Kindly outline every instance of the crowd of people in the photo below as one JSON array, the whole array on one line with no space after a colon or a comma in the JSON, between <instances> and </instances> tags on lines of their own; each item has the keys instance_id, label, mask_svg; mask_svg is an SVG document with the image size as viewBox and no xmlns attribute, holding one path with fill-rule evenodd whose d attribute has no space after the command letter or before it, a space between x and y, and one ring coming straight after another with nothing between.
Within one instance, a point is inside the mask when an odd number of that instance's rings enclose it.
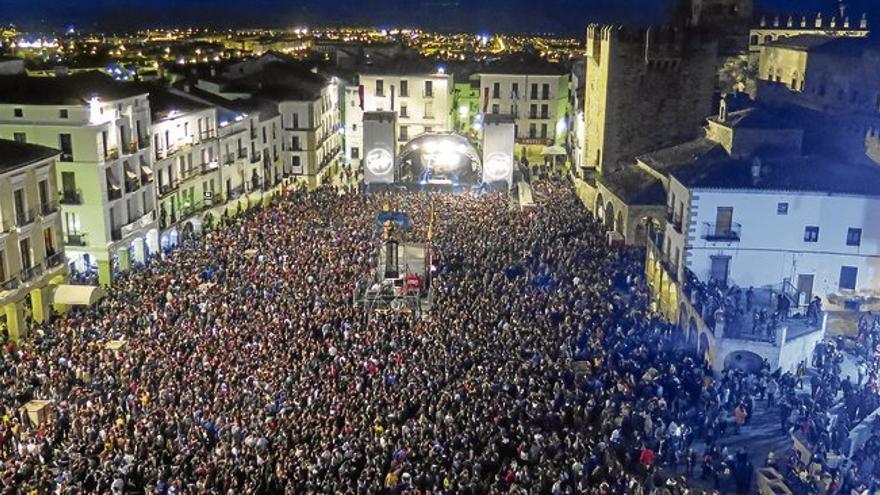
<instances>
[{"instance_id":1,"label":"crowd of people","mask_svg":"<svg viewBox=\"0 0 880 495\"><path fill-rule=\"evenodd\" d=\"M774 401L769 369L755 375L731 370L719 378L682 341L682 333L650 310L640 251L606 246L602 230L565 183L545 181L533 185L543 201L530 210L511 209L507 195L419 193L337 195L334 190L290 191L268 208L250 210L115 281L107 298L91 308L73 311L35 328L27 339L3 349L0 489L5 493L479 493L622 494L677 495L695 492L686 480L698 477L714 488L726 483L748 494L753 470L744 452L730 452L723 439L748 424L756 399ZM366 314L354 302L353 291L377 266L376 214L385 207L410 214L415 228L408 235L424 241L432 215L434 271L431 312L418 320L401 313ZM35 425L19 408L32 399L51 400L55 418ZM106 349L109 341L125 341L120 350Z\"/></svg>"}]
</instances>

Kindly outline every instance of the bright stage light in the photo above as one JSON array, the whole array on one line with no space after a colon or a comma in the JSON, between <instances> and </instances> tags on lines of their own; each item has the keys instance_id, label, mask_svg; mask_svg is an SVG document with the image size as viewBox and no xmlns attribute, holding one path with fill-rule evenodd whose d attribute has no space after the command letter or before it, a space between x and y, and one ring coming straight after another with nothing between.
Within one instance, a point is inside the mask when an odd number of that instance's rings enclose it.
<instances>
[{"instance_id":1,"label":"bright stage light","mask_svg":"<svg viewBox=\"0 0 880 495\"><path fill-rule=\"evenodd\" d=\"M490 181L505 180L509 178L512 172L512 160L510 156L504 153L496 152L489 155L484 165L486 178Z\"/></svg>"},{"instance_id":2,"label":"bright stage light","mask_svg":"<svg viewBox=\"0 0 880 495\"><path fill-rule=\"evenodd\" d=\"M379 148L369 151L365 158L365 165L370 172L379 176L387 174L393 167L393 158L390 152L384 149Z\"/></svg>"}]
</instances>

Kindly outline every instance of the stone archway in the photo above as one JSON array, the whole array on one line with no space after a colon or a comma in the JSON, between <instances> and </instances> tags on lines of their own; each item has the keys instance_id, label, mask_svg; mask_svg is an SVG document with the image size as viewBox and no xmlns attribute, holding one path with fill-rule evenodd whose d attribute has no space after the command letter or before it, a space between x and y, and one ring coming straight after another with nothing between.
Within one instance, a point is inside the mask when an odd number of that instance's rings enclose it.
<instances>
[{"instance_id":1,"label":"stone archway","mask_svg":"<svg viewBox=\"0 0 880 495\"><path fill-rule=\"evenodd\" d=\"M604 197L600 192L597 196L595 207L595 215L596 219L600 222L604 222Z\"/></svg>"},{"instance_id":2,"label":"stone archway","mask_svg":"<svg viewBox=\"0 0 880 495\"><path fill-rule=\"evenodd\" d=\"M689 347L693 349L697 348L698 329L696 321L694 317L691 317L689 320L687 334L687 342Z\"/></svg>"},{"instance_id":3,"label":"stone archway","mask_svg":"<svg viewBox=\"0 0 880 495\"><path fill-rule=\"evenodd\" d=\"M623 212L619 211L617 213L615 227L615 231L622 235L625 235L626 228L625 227Z\"/></svg>"},{"instance_id":4,"label":"stone archway","mask_svg":"<svg viewBox=\"0 0 880 495\"><path fill-rule=\"evenodd\" d=\"M613 204L610 201L606 203L604 214L604 224L607 230L614 230L615 213Z\"/></svg>"},{"instance_id":5,"label":"stone archway","mask_svg":"<svg viewBox=\"0 0 880 495\"><path fill-rule=\"evenodd\" d=\"M744 350L740 350L731 353L726 356L724 362L724 369L736 369L748 372L759 372L763 363L763 358L759 355L753 352Z\"/></svg>"},{"instance_id":6,"label":"stone archway","mask_svg":"<svg viewBox=\"0 0 880 495\"><path fill-rule=\"evenodd\" d=\"M710 345L708 337L705 332L702 332L699 339L698 354L702 357L708 362L710 358Z\"/></svg>"}]
</instances>

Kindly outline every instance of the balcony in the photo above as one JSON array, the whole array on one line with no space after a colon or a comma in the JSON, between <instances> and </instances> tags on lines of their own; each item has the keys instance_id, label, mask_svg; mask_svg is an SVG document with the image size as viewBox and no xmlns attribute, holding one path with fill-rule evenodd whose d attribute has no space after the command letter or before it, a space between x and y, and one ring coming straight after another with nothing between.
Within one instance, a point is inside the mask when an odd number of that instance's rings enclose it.
<instances>
[{"instance_id":1,"label":"balcony","mask_svg":"<svg viewBox=\"0 0 880 495\"><path fill-rule=\"evenodd\" d=\"M57 252L55 253L49 254L45 260L45 265L50 269L62 265L66 261L66 257L64 252Z\"/></svg>"},{"instance_id":2,"label":"balcony","mask_svg":"<svg viewBox=\"0 0 880 495\"><path fill-rule=\"evenodd\" d=\"M23 282L27 282L43 274L44 270L43 265L39 263L29 268L23 269L20 276Z\"/></svg>"},{"instance_id":3,"label":"balcony","mask_svg":"<svg viewBox=\"0 0 880 495\"><path fill-rule=\"evenodd\" d=\"M129 178L124 181L125 189L125 193L131 193L137 191L140 187L140 181L136 178Z\"/></svg>"},{"instance_id":4,"label":"balcony","mask_svg":"<svg viewBox=\"0 0 880 495\"><path fill-rule=\"evenodd\" d=\"M226 194L227 200L231 199L235 199L241 197L244 192L244 187L245 186L241 185L234 188L228 189Z\"/></svg>"},{"instance_id":5,"label":"balcony","mask_svg":"<svg viewBox=\"0 0 880 495\"><path fill-rule=\"evenodd\" d=\"M201 174L201 166L196 166L191 168L182 170L180 176L181 174L181 180L185 180L192 177Z\"/></svg>"},{"instance_id":6,"label":"balcony","mask_svg":"<svg viewBox=\"0 0 880 495\"><path fill-rule=\"evenodd\" d=\"M154 219L154 214L151 210L149 213L133 219L129 219L129 223L119 228L119 232L120 238L127 236L140 229L147 227ZM118 238L113 240L119 240Z\"/></svg>"},{"instance_id":7,"label":"balcony","mask_svg":"<svg viewBox=\"0 0 880 495\"><path fill-rule=\"evenodd\" d=\"M206 174L212 172L219 169L219 163L215 161L206 163L200 165L200 174Z\"/></svg>"},{"instance_id":8,"label":"balcony","mask_svg":"<svg viewBox=\"0 0 880 495\"><path fill-rule=\"evenodd\" d=\"M65 190L61 192L59 202L63 205L78 205L82 204L82 194L81 190L77 189L78 190Z\"/></svg>"},{"instance_id":9,"label":"balcony","mask_svg":"<svg viewBox=\"0 0 880 495\"><path fill-rule=\"evenodd\" d=\"M119 158L120 154L119 149L114 149L109 150L105 153L104 158L105 161L110 160L115 160Z\"/></svg>"},{"instance_id":10,"label":"balcony","mask_svg":"<svg viewBox=\"0 0 880 495\"><path fill-rule=\"evenodd\" d=\"M235 159L235 154L233 153L229 153L224 156L223 160L223 164L226 165L231 165L234 163Z\"/></svg>"},{"instance_id":11,"label":"balcony","mask_svg":"<svg viewBox=\"0 0 880 495\"><path fill-rule=\"evenodd\" d=\"M262 159L262 152L260 151L256 151L251 154L251 163L259 163Z\"/></svg>"},{"instance_id":12,"label":"balcony","mask_svg":"<svg viewBox=\"0 0 880 495\"><path fill-rule=\"evenodd\" d=\"M217 138L217 135L215 130L211 129L212 130L202 131L199 135L199 140L202 141L206 141L208 140Z\"/></svg>"},{"instance_id":13,"label":"balcony","mask_svg":"<svg viewBox=\"0 0 880 495\"><path fill-rule=\"evenodd\" d=\"M68 233L65 238L65 244L69 246L73 246L82 247L87 245L85 233Z\"/></svg>"},{"instance_id":14,"label":"balcony","mask_svg":"<svg viewBox=\"0 0 880 495\"><path fill-rule=\"evenodd\" d=\"M704 228L702 238L710 242L740 242L741 226L739 223L722 224L706 222L704 224Z\"/></svg>"},{"instance_id":15,"label":"balcony","mask_svg":"<svg viewBox=\"0 0 880 495\"><path fill-rule=\"evenodd\" d=\"M177 183L172 183L170 184L164 184L159 186L159 198L163 198L167 196L175 191L177 187Z\"/></svg>"},{"instance_id":16,"label":"balcony","mask_svg":"<svg viewBox=\"0 0 880 495\"><path fill-rule=\"evenodd\" d=\"M16 290L21 284L20 280L18 276L14 276L9 279L5 281L0 284L0 288L4 291L9 291Z\"/></svg>"},{"instance_id":17,"label":"balcony","mask_svg":"<svg viewBox=\"0 0 880 495\"><path fill-rule=\"evenodd\" d=\"M682 215L680 214L676 215L672 210L667 210L666 220L668 224L672 226L675 231L679 233L683 233L682 228L683 227L682 222Z\"/></svg>"},{"instance_id":18,"label":"balcony","mask_svg":"<svg viewBox=\"0 0 880 495\"><path fill-rule=\"evenodd\" d=\"M16 210L15 219L15 223L16 227L20 228L25 226L33 222L36 216L36 211L33 209L29 209L27 210Z\"/></svg>"},{"instance_id":19,"label":"balcony","mask_svg":"<svg viewBox=\"0 0 880 495\"><path fill-rule=\"evenodd\" d=\"M42 216L47 216L52 214L58 211L59 209L57 204L46 202L40 204L40 209Z\"/></svg>"},{"instance_id":20,"label":"balcony","mask_svg":"<svg viewBox=\"0 0 880 495\"><path fill-rule=\"evenodd\" d=\"M245 149L239 149L237 155L238 159L243 159L247 158L247 150Z\"/></svg>"}]
</instances>

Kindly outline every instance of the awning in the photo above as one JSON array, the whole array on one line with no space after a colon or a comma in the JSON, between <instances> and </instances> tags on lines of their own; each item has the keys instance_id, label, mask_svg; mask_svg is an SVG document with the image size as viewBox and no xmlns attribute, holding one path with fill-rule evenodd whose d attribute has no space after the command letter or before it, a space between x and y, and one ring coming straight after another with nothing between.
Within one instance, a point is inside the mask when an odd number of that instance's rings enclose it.
<instances>
[{"instance_id":1,"label":"awning","mask_svg":"<svg viewBox=\"0 0 880 495\"><path fill-rule=\"evenodd\" d=\"M96 286L60 285L56 287L54 295L54 301L56 304L85 306L94 304L107 295L103 288Z\"/></svg>"},{"instance_id":2,"label":"awning","mask_svg":"<svg viewBox=\"0 0 880 495\"><path fill-rule=\"evenodd\" d=\"M562 155L567 155L566 150L561 146L555 145L553 146L545 146L543 149L541 154L545 156Z\"/></svg>"}]
</instances>

